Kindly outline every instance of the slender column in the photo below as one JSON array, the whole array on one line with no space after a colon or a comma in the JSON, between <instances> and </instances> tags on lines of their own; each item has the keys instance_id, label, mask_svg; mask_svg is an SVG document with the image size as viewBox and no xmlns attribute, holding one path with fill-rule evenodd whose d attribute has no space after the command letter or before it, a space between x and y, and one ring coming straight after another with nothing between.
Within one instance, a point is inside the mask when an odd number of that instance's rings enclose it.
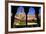
<instances>
[{"instance_id":1,"label":"slender column","mask_svg":"<svg viewBox=\"0 0 46 34\"><path fill-rule=\"evenodd\" d=\"M29 7L25 7L24 10L25 8L26 19L26 28L27 26L27 16L28 12L29 8L28 10Z\"/></svg>"}]
</instances>

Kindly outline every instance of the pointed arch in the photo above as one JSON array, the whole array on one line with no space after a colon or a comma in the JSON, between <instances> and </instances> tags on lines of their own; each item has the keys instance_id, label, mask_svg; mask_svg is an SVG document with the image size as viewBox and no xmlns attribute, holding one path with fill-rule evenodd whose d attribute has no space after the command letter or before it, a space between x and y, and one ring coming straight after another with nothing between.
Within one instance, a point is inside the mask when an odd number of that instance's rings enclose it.
<instances>
[{"instance_id":1,"label":"pointed arch","mask_svg":"<svg viewBox=\"0 0 46 34\"><path fill-rule=\"evenodd\" d=\"M24 7L20 6L22 7L18 7L16 15L17 14L24 13Z\"/></svg>"},{"instance_id":2,"label":"pointed arch","mask_svg":"<svg viewBox=\"0 0 46 34\"><path fill-rule=\"evenodd\" d=\"M31 7L29 9L28 15L35 15L35 9Z\"/></svg>"}]
</instances>

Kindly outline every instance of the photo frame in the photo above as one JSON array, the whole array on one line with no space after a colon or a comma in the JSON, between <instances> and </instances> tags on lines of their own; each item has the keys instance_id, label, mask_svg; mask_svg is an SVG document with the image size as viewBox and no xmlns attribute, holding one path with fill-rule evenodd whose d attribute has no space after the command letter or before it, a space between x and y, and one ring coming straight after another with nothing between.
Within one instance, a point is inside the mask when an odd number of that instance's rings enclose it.
<instances>
[{"instance_id":1,"label":"photo frame","mask_svg":"<svg viewBox=\"0 0 46 34\"><path fill-rule=\"evenodd\" d=\"M8 33L15 33L28 32L33 32L44 31L45 25L44 27L45 23L44 25L45 19L44 21L45 17L45 6L44 2L30 2L18 1L6 1L5 4L5 32ZM21 19L21 17L22 17L22 18Z\"/></svg>"}]
</instances>

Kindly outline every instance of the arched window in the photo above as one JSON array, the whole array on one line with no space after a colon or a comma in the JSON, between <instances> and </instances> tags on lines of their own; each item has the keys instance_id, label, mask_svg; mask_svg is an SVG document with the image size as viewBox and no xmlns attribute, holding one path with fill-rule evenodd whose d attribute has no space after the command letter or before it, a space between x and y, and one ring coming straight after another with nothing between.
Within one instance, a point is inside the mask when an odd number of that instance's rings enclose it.
<instances>
[{"instance_id":1,"label":"arched window","mask_svg":"<svg viewBox=\"0 0 46 34\"><path fill-rule=\"evenodd\" d=\"M28 16L29 15L35 15L35 9L31 7L32 8L29 8Z\"/></svg>"},{"instance_id":2,"label":"arched window","mask_svg":"<svg viewBox=\"0 0 46 34\"><path fill-rule=\"evenodd\" d=\"M17 10L15 17L16 19L15 20L15 24L22 25L26 25L26 20L25 22L26 18L24 10L24 7L20 6L22 7L18 7Z\"/></svg>"},{"instance_id":3,"label":"arched window","mask_svg":"<svg viewBox=\"0 0 46 34\"><path fill-rule=\"evenodd\" d=\"M18 7L16 15L17 14L19 14L24 13L24 8L22 7Z\"/></svg>"},{"instance_id":4,"label":"arched window","mask_svg":"<svg viewBox=\"0 0 46 34\"><path fill-rule=\"evenodd\" d=\"M17 16L18 18L20 18L20 21L22 18L23 20L26 19L26 15L25 16L24 7L21 6L21 7L19 7L17 8L17 13L16 14L15 17ZM20 17L21 17L21 18Z\"/></svg>"}]
</instances>

